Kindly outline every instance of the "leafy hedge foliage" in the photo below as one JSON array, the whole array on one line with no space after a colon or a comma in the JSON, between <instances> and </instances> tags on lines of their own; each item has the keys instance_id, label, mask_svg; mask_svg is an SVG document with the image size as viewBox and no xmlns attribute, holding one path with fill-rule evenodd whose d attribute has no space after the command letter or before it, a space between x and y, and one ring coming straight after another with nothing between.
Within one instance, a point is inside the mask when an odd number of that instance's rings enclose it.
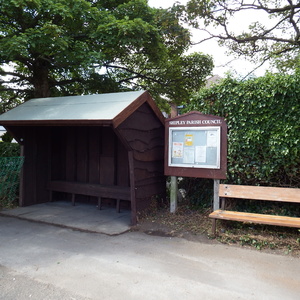
<instances>
[{"instance_id":1,"label":"leafy hedge foliage","mask_svg":"<svg viewBox=\"0 0 300 300\"><path fill-rule=\"evenodd\" d=\"M0 142L0 157L15 157L20 156L20 146L18 143Z\"/></svg>"},{"instance_id":2,"label":"leafy hedge foliage","mask_svg":"<svg viewBox=\"0 0 300 300\"><path fill-rule=\"evenodd\" d=\"M17 198L19 177L20 171L19 172L20 158L20 145L17 143L4 142L0 141L0 211L2 207L7 208L11 208L16 204Z\"/></svg>"},{"instance_id":3,"label":"leafy hedge foliage","mask_svg":"<svg viewBox=\"0 0 300 300\"><path fill-rule=\"evenodd\" d=\"M189 206L198 210L205 211L211 208L213 199L213 180L209 179L197 178L182 178L179 183L179 188L184 190L186 199L188 199Z\"/></svg>"},{"instance_id":4,"label":"leafy hedge foliage","mask_svg":"<svg viewBox=\"0 0 300 300\"><path fill-rule=\"evenodd\" d=\"M300 187L300 74L291 75L279 74L267 74L266 76L243 81L229 77L223 80L221 84L200 90L193 98L188 106L187 111L196 110L206 114L211 114L225 117L228 127L228 182L239 184Z\"/></svg>"}]
</instances>

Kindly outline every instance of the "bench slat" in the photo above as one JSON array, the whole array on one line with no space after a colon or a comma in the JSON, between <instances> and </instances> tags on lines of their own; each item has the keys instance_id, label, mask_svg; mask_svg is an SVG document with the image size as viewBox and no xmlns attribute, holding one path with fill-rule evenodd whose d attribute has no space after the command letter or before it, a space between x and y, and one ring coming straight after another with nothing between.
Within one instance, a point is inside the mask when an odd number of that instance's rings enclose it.
<instances>
[{"instance_id":1,"label":"bench slat","mask_svg":"<svg viewBox=\"0 0 300 300\"><path fill-rule=\"evenodd\" d=\"M95 184L88 183L72 182L56 181L52 181L48 183L47 189L54 191L76 194L94 196L99 197L99 196L103 197L112 198L118 198L129 201L131 200L130 191L130 187L115 186L111 186Z\"/></svg>"},{"instance_id":2,"label":"bench slat","mask_svg":"<svg viewBox=\"0 0 300 300\"><path fill-rule=\"evenodd\" d=\"M219 197L236 198L248 199L261 200L273 201L288 202L300 203L300 189L294 188L286 188L270 187L254 186L236 185L232 185L220 184L219 189Z\"/></svg>"},{"instance_id":3,"label":"bench slat","mask_svg":"<svg viewBox=\"0 0 300 300\"><path fill-rule=\"evenodd\" d=\"M251 213L240 212L221 210L216 210L209 215L209 217L215 219L228 220L246 222L264 224L279 226L292 227L300 228L300 218L280 216L270 215L266 215Z\"/></svg>"}]
</instances>

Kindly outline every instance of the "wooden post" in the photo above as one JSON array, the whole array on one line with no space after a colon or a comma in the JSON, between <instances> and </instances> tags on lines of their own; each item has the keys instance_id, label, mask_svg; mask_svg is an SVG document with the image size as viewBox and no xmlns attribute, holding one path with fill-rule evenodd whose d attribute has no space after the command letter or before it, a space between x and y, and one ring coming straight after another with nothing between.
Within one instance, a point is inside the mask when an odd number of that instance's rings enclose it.
<instances>
[{"instance_id":1,"label":"wooden post","mask_svg":"<svg viewBox=\"0 0 300 300\"><path fill-rule=\"evenodd\" d=\"M170 196L170 211L171 213L175 213L177 209L177 200L178 188L177 177L175 176L171 176Z\"/></svg>"},{"instance_id":2,"label":"wooden post","mask_svg":"<svg viewBox=\"0 0 300 300\"><path fill-rule=\"evenodd\" d=\"M128 151L129 168L130 186L130 190L131 208L131 225L134 226L137 224L137 205L135 195L136 188L135 187L135 179L134 166L134 162L133 151Z\"/></svg>"},{"instance_id":3,"label":"wooden post","mask_svg":"<svg viewBox=\"0 0 300 300\"><path fill-rule=\"evenodd\" d=\"M212 235L215 236L216 234L216 222L217 220L216 219L212 219Z\"/></svg>"},{"instance_id":4,"label":"wooden post","mask_svg":"<svg viewBox=\"0 0 300 300\"><path fill-rule=\"evenodd\" d=\"M23 164L22 167L20 171L20 175L19 188L19 205L20 207L24 206L24 177L23 179L24 174L23 169ZM24 157L24 145L21 145L20 150L21 151L20 156L23 157Z\"/></svg>"},{"instance_id":5,"label":"wooden post","mask_svg":"<svg viewBox=\"0 0 300 300\"><path fill-rule=\"evenodd\" d=\"M213 209L214 211L220 209L219 191L220 180L216 180L215 178L214 183L214 194Z\"/></svg>"}]
</instances>

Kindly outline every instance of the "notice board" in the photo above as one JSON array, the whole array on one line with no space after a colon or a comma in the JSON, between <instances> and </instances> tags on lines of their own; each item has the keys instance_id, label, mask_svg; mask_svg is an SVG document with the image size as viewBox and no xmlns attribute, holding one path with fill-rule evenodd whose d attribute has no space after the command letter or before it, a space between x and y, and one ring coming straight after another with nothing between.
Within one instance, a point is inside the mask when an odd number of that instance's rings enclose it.
<instances>
[{"instance_id":1,"label":"notice board","mask_svg":"<svg viewBox=\"0 0 300 300\"><path fill-rule=\"evenodd\" d=\"M227 126L223 118L216 116L202 114L199 112L192 112L190 113L166 120L166 138L165 161L165 175L189 177L194 177L220 179L226 179L227 159Z\"/></svg>"},{"instance_id":2,"label":"notice board","mask_svg":"<svg viewBox=\"0 0 300 300\"><path fill-rule=\"evenodd\" d=\"M191 127L169 128L169 159L168 166L181 167L206 168L219 169L220 167L220 127L201 127L195 128Z\"/></svg>"}]
</instances>

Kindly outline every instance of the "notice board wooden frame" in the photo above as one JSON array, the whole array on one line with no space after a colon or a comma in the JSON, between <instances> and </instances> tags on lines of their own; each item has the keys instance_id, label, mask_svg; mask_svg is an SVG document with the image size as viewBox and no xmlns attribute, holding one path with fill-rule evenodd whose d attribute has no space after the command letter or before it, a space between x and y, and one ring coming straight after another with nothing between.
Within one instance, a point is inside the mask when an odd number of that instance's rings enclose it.
<instances>
[{"instance_id":1,"label":"notice board wooden frame","mask_svg":"<svg viewBox=\"0 0 300 300\"><path fill-rule=\"evenodd\" d=\"M166 176L194 177L199 178L226 179L227 163L227 125L224 118L211 115L205 115L196 111L191 112L174 118L166 119L165 124L165 164L164 168ZM211 153L203 154L203 150ZM211 134L210 141L207 136ZM213 163L206 162L210 159Z\"/></svg>"}]
</instances>

